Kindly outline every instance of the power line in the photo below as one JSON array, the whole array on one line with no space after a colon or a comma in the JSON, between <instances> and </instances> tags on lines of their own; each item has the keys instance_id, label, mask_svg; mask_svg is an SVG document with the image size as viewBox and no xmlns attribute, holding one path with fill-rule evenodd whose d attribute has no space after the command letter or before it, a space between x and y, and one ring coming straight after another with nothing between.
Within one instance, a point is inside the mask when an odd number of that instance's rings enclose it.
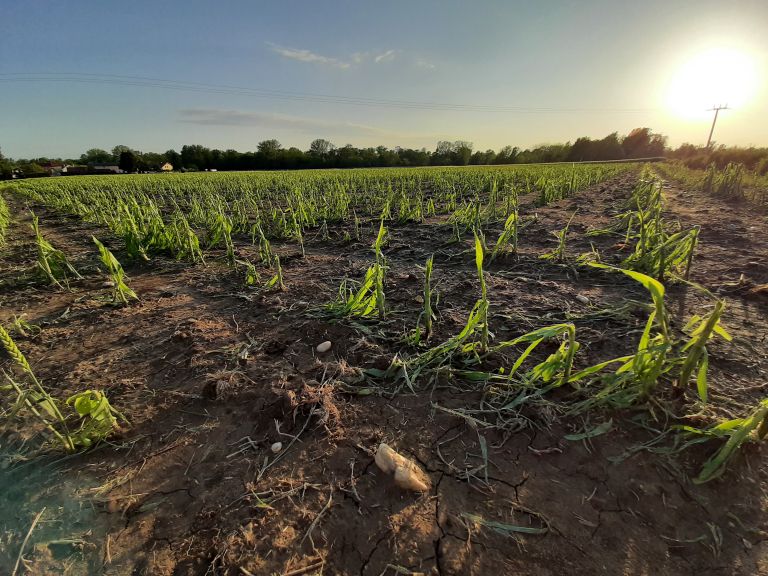
<instances>
[{"instance_id":1,"label":"power line","mask_svg":"<svg viewBox=\"0 0 768 576\"><path fill-rule=\"evenodd\" d=\"M241 95L259 98L286 101L308 101L320 103L433 111L478 112L495 113L646 113L659 111L652 108L610 108L503 106L492 105L449 103L357 97L251 88L247 87L172 80L140 76L82 73L56 72L21 72L19 73L0 73L0 82L9 83L35 82L92 84L139 87L190 92L230 95Z\"/></svg>"}]
</instances>

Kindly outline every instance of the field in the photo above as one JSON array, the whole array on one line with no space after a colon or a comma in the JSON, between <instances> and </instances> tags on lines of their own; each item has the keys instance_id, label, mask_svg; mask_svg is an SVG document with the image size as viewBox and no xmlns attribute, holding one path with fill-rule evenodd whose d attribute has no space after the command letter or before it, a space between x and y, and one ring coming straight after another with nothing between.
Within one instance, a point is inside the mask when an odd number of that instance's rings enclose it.
<instances>
[{"instance_id":1,"label":"field","mask_svg":"<svg viewBox=\"0 0 768 576\"><path fill-rule=\"evenodd\" d=\"M4 379L0 384L0 573L39 574L390 574L768 574L768 475L761 441L768 431L768 218L764 180L727 171L697 172L674 165L608 164L65 177L14 182L3 189L0 204L0 364ZM409 484L379 465L381 442L407 458L416 479Z\"/></svg>"}]
</instances>

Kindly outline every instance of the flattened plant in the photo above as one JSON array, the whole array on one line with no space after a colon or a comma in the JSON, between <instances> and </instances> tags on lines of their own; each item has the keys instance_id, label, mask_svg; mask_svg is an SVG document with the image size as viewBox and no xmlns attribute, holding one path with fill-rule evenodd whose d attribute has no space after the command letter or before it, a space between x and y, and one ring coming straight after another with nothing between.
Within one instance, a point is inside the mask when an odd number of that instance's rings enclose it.
<instances>
[{"instance_id":1,"label":"flattened plant","mask_svg":"<svg viewBox=\"0 0 768 576\"><path fill-rule=\"evenodd\" d=\"M116 304L128 304L129 300L138 300L138 295L125 283L126 275L120 263L114 256L111 251L107 248L93 235L92 239L96 245L99 251L101 260L110 276L112 284L112 302Z\"/></svg>"},{"instance_id":2,"label":"flattened plant","mask_svg":"<svg viewBox=\"0 0 768 576\"><path fill-rule=\"evenodd\" d=\"M23 373L23 378L18 381L9 373L3 372L7 385L0 387L0 391L11 392L16 398L10 410L0 413L2 417L9 419L15 417L20 411L25 410L35 418L61 445L66 452L73 452L80 448L88 448L111 435L117 426L118 418L125 420L123 416L112 407L103 392L96 390L88 390L67 398L66 405L74 407L75 414L65 417L58 400L49 394L35 375L29 363L5 329L0 325L0 344Z\"/></svg>"},{"instance_id":3,"label":"flattened plant","mask_svg":"<svg viewBox=\"0 0 768 576\"><path fill-rule=\"evenodd\" d=\"M765 439L768 434L768 399L762 399L748 416L744 418L739 418L722 422L704 431L688 428L687 431L727 439L723 446L705 462L698 476L694 479L694 483L700 484L708 482L722 475L726 469L728 463L735 455L742 445L752 440L760 441Z\"/></svg>"},{"instance_id":4,"label":"flattened plant","mask_svg":"<svg viewBox=\"0 0 768 576\"><path fill-rule=\"evenodd\" d=\"M717 334L727 341L731 341L733 337L720 325L720 319L725 307L725 301L718 300L712 312L705 316L694 315L683 330L691 336L689 340L682 348L683 359L678 384L682 389L687 387L693 374L696 373L696 384L698 395L703 402L707 402L707 373L709 362L706 343Z\"/></svg>"},{"instance_id":5,"label":"flattened plant","mask_svg":"<svg viewBox=\"0 0 768 576\"><path fill-rule=\"evenodd\" d=\"M563 229L562 229L554 234L558 240L558 244L556 248L550 252L539 256L540 259L551 260L558 263L563 263L567 260L566 251L566 241L569 227L576 213L575 211Z\"/></svg>"},{"instance_id":6,"label":"flattened plant","mask_svg":"<svg viewBox=\"0 0 768 576\"><path fill-rule=\"evenodd\" d=\"M64 253L54 248L42 235L39 228L39 219L31 210L32 222L31 226L35 234L36 244L38 256L37 261L37 267L49 281L53 285L63 288L61 282L67 283L69 276L79 279L83 278L69 261Z\"/></svg>"}]
</instances>

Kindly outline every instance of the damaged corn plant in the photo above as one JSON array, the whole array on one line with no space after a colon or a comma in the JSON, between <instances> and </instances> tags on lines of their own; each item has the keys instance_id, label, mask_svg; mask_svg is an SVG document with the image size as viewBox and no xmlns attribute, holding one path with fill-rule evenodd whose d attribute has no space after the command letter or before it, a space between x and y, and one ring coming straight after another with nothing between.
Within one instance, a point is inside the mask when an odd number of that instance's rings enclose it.
<instances>
[{"instance_id":1,"label":"damaged corn plant","mask_svg":"<svg viewBox=\"0 0 768 576\"><path fill-rule=\"evenodd\" d=\"M39 429L45 433L66 452L74 452L80 449L86 449L107 438L118 428L118 419L125 420L123 416L112 407L104 393L98 390L87 390L68 397L63 404L58 399L51 395L34 373L27 359L6 330L0 325L0 344L17 368L16 374L10 370L1 372L5 383L0 386L0 392L5 396L0 415L4 426L9 427L17 423Z\"/></svg>"},{"instance_id":2,"label":"damaged corn plant","mask_svg":"<svg viewBox=\"0 0 768 576\"><path fill-rule=\"evenodd\" d=\"M384 288L384 280L386 265L382 250L388 231L381 220L378 233L373 245L374 257L374 262L367 270L363 279L356 288L348 288L346 278L342 283L339 289L339 295L337 300L325 306L326 310L334 316L345 317L349 316L366 318L377 314L380 319L384 319L386 314Z\"/></svg>"}]
</instances>

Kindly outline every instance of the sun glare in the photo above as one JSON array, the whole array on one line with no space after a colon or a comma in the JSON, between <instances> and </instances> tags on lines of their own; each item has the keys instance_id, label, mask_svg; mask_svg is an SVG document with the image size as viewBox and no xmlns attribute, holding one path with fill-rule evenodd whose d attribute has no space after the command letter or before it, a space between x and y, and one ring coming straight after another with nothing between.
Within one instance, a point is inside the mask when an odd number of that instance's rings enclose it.
<instances>
[{"instance_id":1,"label":"sun glare","mask_svg":"<svg viewBox=\"0 0 768 576\"><path fill-rule=\"evenodd\" d=\"M678 116L691 118L700 116L713 106L724 105L734 108L744 107L753 99L757 90L758 78L758 68L753 58L743 51L732 49L718 48L701 52L683 64L671 79L667 94L667 107Z\"/></svg>"}]
</instances>

